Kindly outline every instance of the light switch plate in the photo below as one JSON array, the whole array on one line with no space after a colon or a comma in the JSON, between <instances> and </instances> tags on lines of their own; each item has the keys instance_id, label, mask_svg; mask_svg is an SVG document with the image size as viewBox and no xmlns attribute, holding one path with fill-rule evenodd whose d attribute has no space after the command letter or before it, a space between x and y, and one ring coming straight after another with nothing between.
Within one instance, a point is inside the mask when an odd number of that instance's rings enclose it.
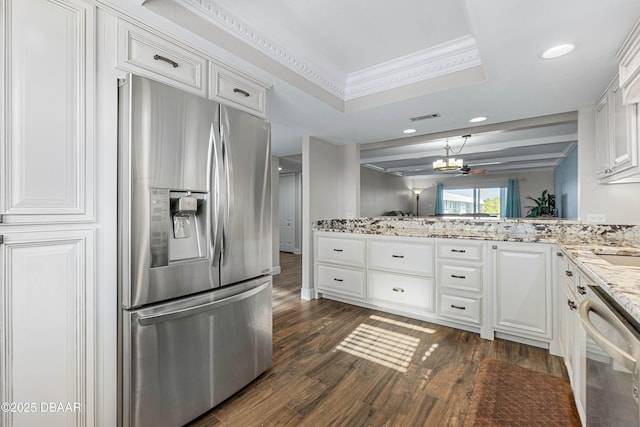
<instances>
[{"instance_id":1,"label":"light switch plate","mask_svg":"<svg viewBox=\"0 0 640 427\"><path fill-rule=\"evenodd\" d=\"M590 223L605 223L606 221L606 214L587 214L587 222Z\"/></svg>"}]
</instances>

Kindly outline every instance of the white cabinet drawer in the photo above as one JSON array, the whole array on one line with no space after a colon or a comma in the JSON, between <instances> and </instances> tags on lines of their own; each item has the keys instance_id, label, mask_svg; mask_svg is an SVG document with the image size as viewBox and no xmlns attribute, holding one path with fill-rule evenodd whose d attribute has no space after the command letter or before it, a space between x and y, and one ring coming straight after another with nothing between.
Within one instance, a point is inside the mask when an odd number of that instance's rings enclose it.
<instances>
[{"instance_id":1,"label":"white cabinet drawer","mask_svg":"<svg viewBox=\"0 0 640 427\"><path fill-rule=\"evenodd\" d=\"M479 266L474 266L458 265L446 263L439 263L438 280L440 286L450 288L480 292L482 289L482 268Z\"/></svg>"},{"instance_id":2,"label":"white cabinet drawer","mask_svg":"<svg viewBox=\"0 0 640 427\"><path fill-rule=\"evenodd\" d=\"M210 63L210 90L209 97L219 102L233 106L239 109L263 118L266 117L266 88L253 82L249 79L225 69L213 63Z\"/></svg>"},{"instance_id":3,"label":"white cabinet drawer","mask_svg":"<svg viewBox=\"0 0 640 427\"><path fill-rule=\"evenodd\" d=\"M466 297L442 293L440 294L439 313L440 315L455 319L478 324L480 323L480 306L481 308L480 298Z\"/></svg>"},{"instance_id":4,"label":"white cabinet drawer","mask_svg":"<svg viewBox=\"0 0 640 427\"><path fill-rule=\"evenodd\" d=\"M317 261L335 263L357 267L364 267L365 263L365 243L364 239L354 239L322 236L317 237L316 258Z\"/></svg>"},{"instance_id":5,"label":"white cabinet drawer","mask_svg":"<svg viewBox=\"0 0 640 427\"><path fill-rule=\"evenodd\" d=\"M449 239L445 240L439 240L437 244L438 248L438 257L443 258L463 260L481 261L482 259L483 246L482 242L477 242L457 241L454 239Z\"/></svg>"},{"instance_id":6,"label":"white cabinet drawer","mask_svg":"<svg viewBox=\"0 0 640 427\"><path fill-rule=\"evenodd\" d=\"M433 277L434 246L432 243L412 242L403 242L395 240L377 240L371 239L369 242L368 268L373 269L385 270Z\"/></svg>"},{"instance_id":7,"label":"white cabinet drawer","mask_svg":"<svg viewBox=\"0 0 640 427\"><path fill-rule=\"evenodd\" d=\"M429 312L434 312L435 306L435 288L433 279L424 277L412 276L370 270L368 276L368 291L369 299L381 302L388 302L407 306L418 307Z\"/></svg>"},{"instance_id":8,"label":"white cabinet drawer","mask_svg":"<svg viewBox=\"0 0 640 427\"><path fill-rule=\"evenodd\" d=\"M159 81L188 91L206 97L207 93L203 76L206 71L207 62L205 58L183 49L168 41L147 32L123 20L118 20L118 34L117 63L118 67L127 71Z\"/></svg>"},{"instance_id":9,"label":"white cabinet drawer","mask_svg":"<svg viewBox=\"0 0 640 427\"><path fill-rule=\"evenodd\" d=\"M328 265L316 264L317 274L317 287L319 291L326 291L333 293L362 298L366 298L366 281L365 270L361 269L356 269L345 267L336 267Z\"/></svg>"}]
</instances>

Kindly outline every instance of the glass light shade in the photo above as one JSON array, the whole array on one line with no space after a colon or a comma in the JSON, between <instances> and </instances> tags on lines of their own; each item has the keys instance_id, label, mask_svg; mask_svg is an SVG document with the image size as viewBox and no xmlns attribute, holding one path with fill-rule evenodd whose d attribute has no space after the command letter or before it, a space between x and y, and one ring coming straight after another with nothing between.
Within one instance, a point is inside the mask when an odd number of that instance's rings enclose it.
<instances>
[{"instance_id":1,"label":"glass light shade","mask_svg":"<svg viewBox=\"0 0 640 427\"><path fill-rule=\"evenodd\" d=\"M425 189L421 188L413 188L412 190L416 195L420 195L423 191Z\"/></svg>"},{"instance_id":2,"label":"glass light shade","mask_svg":"<svg viewBox=\"0 0 640 427\"><path fill-rule=\"evenodd\" d=\"M446 171L457 170L463 167L463 159L446 158L444 159L439 159L433 162L433 169L436 171Z\"/></svg>"}]
</instances>

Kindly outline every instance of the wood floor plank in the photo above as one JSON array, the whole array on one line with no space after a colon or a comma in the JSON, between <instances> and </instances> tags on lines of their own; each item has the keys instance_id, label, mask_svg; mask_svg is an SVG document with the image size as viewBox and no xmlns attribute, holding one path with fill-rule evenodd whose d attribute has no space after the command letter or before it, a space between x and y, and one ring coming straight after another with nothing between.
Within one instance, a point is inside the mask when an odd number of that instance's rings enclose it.
<instances>
[{"instance_id":1,"label":"wood floor plank","mask_svg":"<svg viewBox=\"0 0 640 427\"><path fill-rule=\"evenodd\" d=\"M490 357L565 378L566 372L561 358L549 355L546 350L498 339L491 341L481 339L478 334L324 299L307 301L300 299L301 279L301 256L281 253L281 274L274 277L273 306L273 367L248 386L192 423L189 427L236 426L401 426L462 426L468 411L476 374L482 361Z\"/></svg>"}]
</instances>

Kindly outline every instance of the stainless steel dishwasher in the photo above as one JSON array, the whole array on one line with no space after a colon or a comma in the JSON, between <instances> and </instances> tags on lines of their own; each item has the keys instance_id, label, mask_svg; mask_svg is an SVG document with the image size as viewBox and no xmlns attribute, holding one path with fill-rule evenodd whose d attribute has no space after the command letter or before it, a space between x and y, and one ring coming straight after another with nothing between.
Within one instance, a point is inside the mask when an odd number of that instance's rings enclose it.
<instances>
[{"instance_id":1,"label":"stainless steel dishwasher","mask_svg":"<svg viewBox=\"0 0 640 427\"><path fill-rule=\"evenodd\" d=\"M580 304L580 318L587 335L585 353L586 407L586 423L588 427L602 426L611 427L631 427L640 426L640 407L638 403L639 387L640 334L632 319L627 319L615 305L614 301L597 286L588 286L587 298Z\"/></svg>"}]
</instances>

